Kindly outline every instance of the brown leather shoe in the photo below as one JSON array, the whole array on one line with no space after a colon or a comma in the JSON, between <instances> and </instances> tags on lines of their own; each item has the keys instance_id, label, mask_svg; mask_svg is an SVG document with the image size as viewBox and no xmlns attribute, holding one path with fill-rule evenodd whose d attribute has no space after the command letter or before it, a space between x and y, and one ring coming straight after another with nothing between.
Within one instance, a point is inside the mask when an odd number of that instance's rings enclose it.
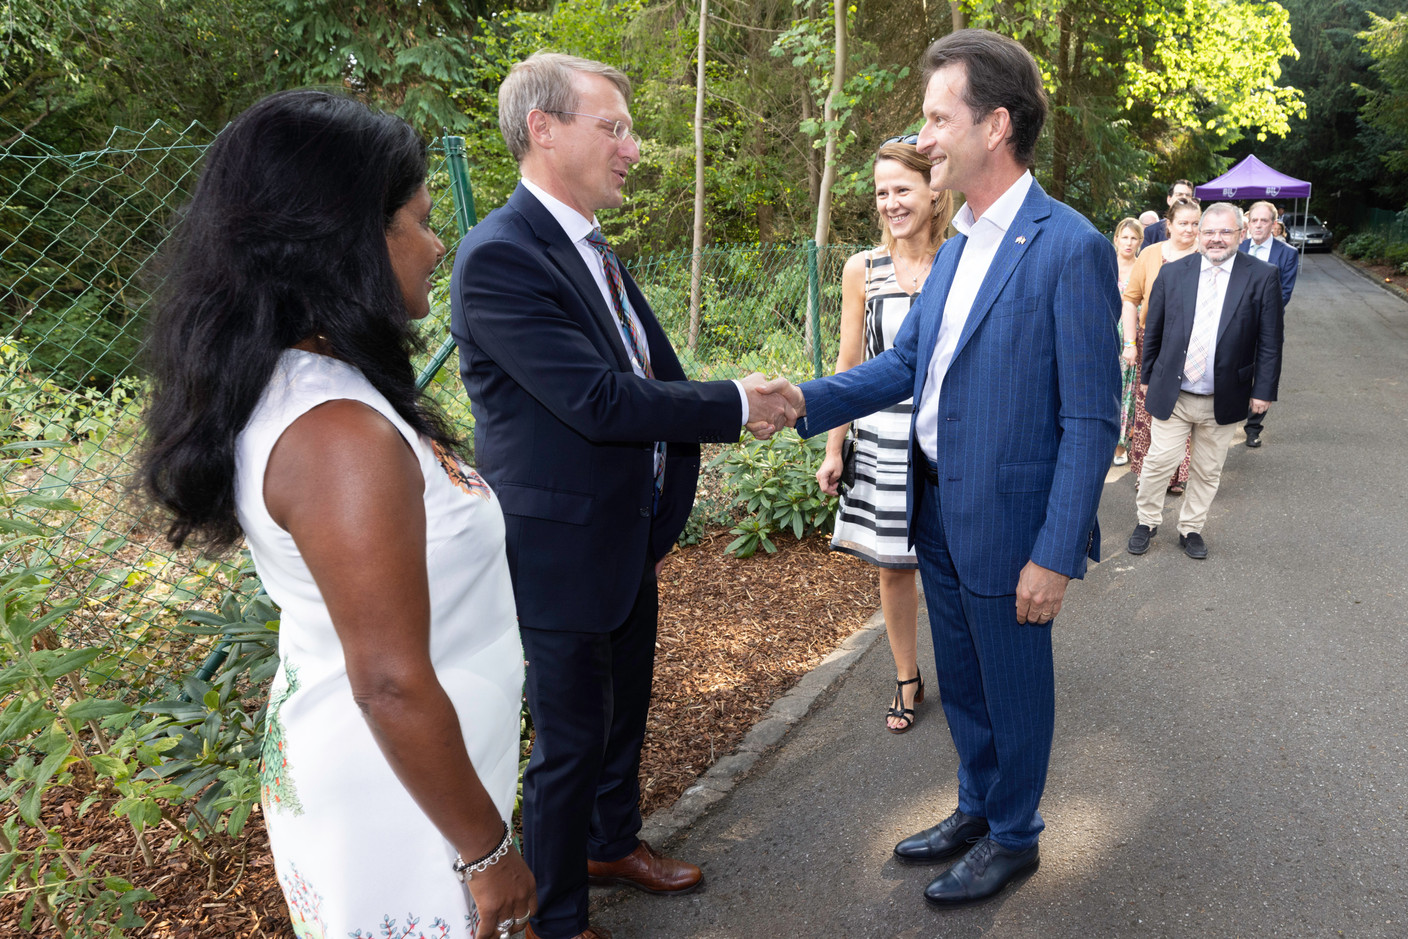
<instances>
[{"instance_id":1,"label":"brown leather shoe","mask_svg":"<svg viewBox=\"0 0 1408 939\"><path fill-rule=\"evenodd\" d=\"M586 930L570 939L612 939L610 932L602 928L589 926ZM529 924L525 933L526 939L541 939Z\"/></svg>"},{"instance_id":2,"label":"brown leather shoe","mask_svg":"<svg viewBox=\"0 0 1408 939\"><path fill-rule=\"evenodd\" d=\"M641 841L633 852L618 861L610 862L588 861L589 882L594 885L623 884L656 894L669 894L686 893L696 888L702 882L702 870L695 865L656 854L645 841Z\"/></svg>"}]
</instances>

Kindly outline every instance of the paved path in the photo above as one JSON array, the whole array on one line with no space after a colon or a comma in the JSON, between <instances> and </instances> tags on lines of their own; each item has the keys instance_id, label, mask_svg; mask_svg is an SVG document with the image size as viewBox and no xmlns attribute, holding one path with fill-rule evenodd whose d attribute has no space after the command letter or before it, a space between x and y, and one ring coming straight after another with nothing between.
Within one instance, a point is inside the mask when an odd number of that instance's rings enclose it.
<instances>
[{"instance_id":1,"label":"paved path","mask_svg":"<svg viewBox=\"0 0 1408 939\"><path fill-rule=\"evenodd\" d=\"M1289 312L1284 378L1259 451L1234 445L1206 533L1210 559L1195 563L1177 550L1172 503L1151 552L1137 559L1122 552L1133 522L1133 481L1124 470L1112 471L1101 508L1104 561L1073 587L1057 626L1057 724L1040 869L1025 885L977 908L942 912L927 909L920 891L941 869L900 867L890 857L894 841L945 816L956 803L956 760L934 690L909 735L887 735L881 716L894 671L885 642L876 642L820 696L812 710L724 797L666 846L704 866L708 883L692 897L660 898L631 892L599 893L593 920L623 939L650 937L1063 937L1408 936L1408 614L1408 305L1363 278L1338 258L1308 256ZM932 655L921 622L921 662Z\"/></svg>"}]
</instances>

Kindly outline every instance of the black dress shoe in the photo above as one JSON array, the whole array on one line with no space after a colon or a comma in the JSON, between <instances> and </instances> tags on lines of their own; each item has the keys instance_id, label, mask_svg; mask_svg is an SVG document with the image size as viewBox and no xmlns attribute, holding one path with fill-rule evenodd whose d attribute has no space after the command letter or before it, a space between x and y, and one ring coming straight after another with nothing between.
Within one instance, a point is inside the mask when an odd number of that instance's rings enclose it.
<instances>
[{"instance_id":1,"label":"black dress shoe","mask_svg":"<svg viewBox=\"0 0 1408 939\"><path fill-rule=\"evenodd\" d=\"M1138 524L1129 538L1127 546L1128 553L1135 555L1141 555L1148 551L1152 537L1157 531L1157 526L1151 527L1142 524Z\"/></svg>"},{"instance_id":2,"label":"black dress shoe","mask_svg":"<svg viewBox=\"0 0 1408 939\"><path fill-rule=\"evenodd\" d=\"M943 861L967 852L985 837L989 830L987 821L956 810L952 815L937 825L904 839L895 846L894 855L899 861L910 864L929 864Z\"/></svg>"},{"instance_id":3,"label":"black dress shoe","mask_svg":"<svg viewBox=\"0 0 1408 939\"><path fill-rule=\"evenodd\" d=\"M960 906L985 900L993 896L1014 880L1036 869L1039 864L1039 848L1036 844L1026 850L1016 851L1008 849L985 837L957 863L927 887L924 895L927 902L938 907Z\"/></svg>"},{"instance_id":4,"label":"black dress shoe","mask_svg":"<svg viewBox=\"0 0 1408 939\"><path fill-rule=\"evenodd\" d=\"M1245 445L1249 448L1258 448L1261 446L1261 442L1259 438L1259 434L1248 434L1246 438Z\"/></svg>"},{"instance_id":5,"label":"black dress shoe","mask_svg":"<svg viewBox=\"0 0 1408 939\"><path fill-rule=\"evenodd\" d=\"M1190 558L1201 560L1206 558L1208 554L1207 547L1199 532L1191 532L1186 535L1180 535L1179 540L1180 546Z\"/></svg>"}]
</instances>

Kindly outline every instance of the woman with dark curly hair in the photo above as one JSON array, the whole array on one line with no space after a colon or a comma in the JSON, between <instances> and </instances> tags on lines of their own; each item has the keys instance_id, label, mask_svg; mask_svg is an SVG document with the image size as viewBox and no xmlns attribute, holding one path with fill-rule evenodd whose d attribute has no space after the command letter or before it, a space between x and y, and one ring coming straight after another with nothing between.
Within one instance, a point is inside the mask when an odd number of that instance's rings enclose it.
<instances>
[{"instance_id":1,"label":"woman with dark curly hair","mask_svg":"<svg viewBox=\"0 0 1408 939\"><path fill-rule=\"evenodd\" d=\"M190 539L218 552L245 538L266 590L282 609L279 670L271 689L261 770L262 800L276 867L299 937L345 936L430 928L504 938L522 928L535 906L534 881L508 836L517 779L522 657L505 555L503 518L494 494L455 453L456 440L414 383L412 321L429 313L430 279L445 249L429 226L426 145L406 122L340 95L294 90L265 98L238 117L210 147L198 185L165 251L165 276L147 344L153 387L140 480L147 493L172 515L167 537L178 546Z\"/></svg>"}]
</instances>

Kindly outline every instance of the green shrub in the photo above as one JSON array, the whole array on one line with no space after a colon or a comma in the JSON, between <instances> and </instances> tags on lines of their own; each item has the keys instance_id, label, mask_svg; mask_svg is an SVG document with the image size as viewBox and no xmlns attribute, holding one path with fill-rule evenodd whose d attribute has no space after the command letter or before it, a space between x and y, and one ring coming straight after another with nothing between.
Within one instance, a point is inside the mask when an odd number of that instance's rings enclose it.
<instances>
[{"instance_id":1,"label":"green shrub","mask_svg":"<svg viewBox=\"0 0 1408 939\"><path fill-rule=\"evenodd\" d=\"M1382 254L1382 257L1385 263L1398 267L1408 261L1408 243L1402 242L1392 242L1387 245Z\"/></svg>"},{"instance_id":2,"label":"green shrub","mask_svg":"<svg viewBox=\"0 0 1408 939\"><path fill-rule=\"evenodd\" d=\"M726 549L737 557L751 557L760 547L769 553L777 551L770 536L780 531L790 531L798 539L813 531L829 529L833 522L838 500L823 493L814 477L825 456L825 436L817 436L804 441L792 429L784 429L766 441L750 441L723 453L709 464L720 468L728 481L735 507L747 515L731 532L738 537Z\"/></svg>"},{"instance_id":3,"label":"green shrub","mask_svg":"<svg viewBox=\"0 0 1408 939\"><path fill-rule=\"evenodd\" d=\"M1387 247L1387 243L1384 238L1376 234L1368 232L1362 232L1345 238L1341 245L1341 250L1346 258L1372 260L1382 257Z\"/></svg>"}]
</instances>

